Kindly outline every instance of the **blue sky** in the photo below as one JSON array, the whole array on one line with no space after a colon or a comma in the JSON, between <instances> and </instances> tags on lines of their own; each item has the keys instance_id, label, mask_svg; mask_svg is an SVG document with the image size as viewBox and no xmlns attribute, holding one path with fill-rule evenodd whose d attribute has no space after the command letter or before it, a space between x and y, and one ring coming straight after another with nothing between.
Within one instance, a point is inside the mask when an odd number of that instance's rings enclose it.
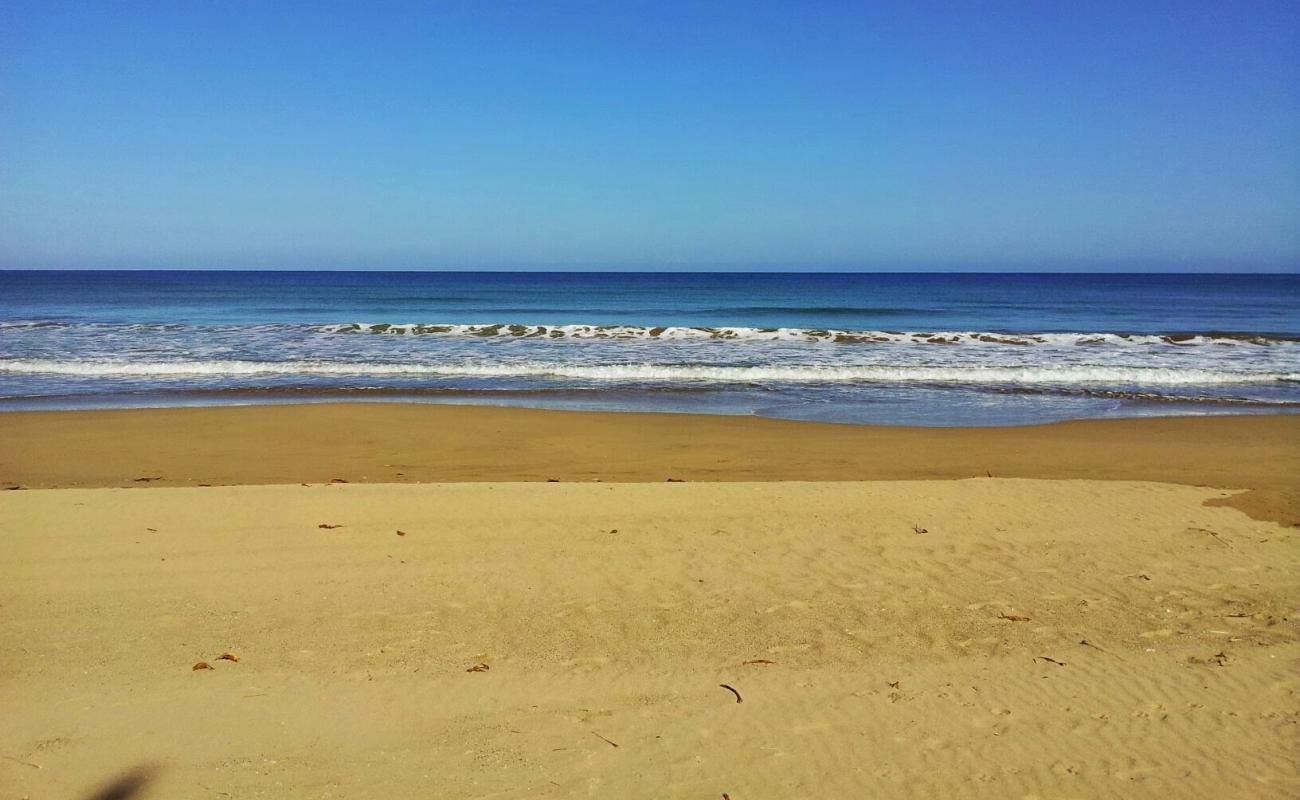
<instances>
[{"instance_id":1,"label":"blue sky","mask_svg":"<svg viewBox=\"0 0 1300 800\"><path fill-rule=\"evenodd\" d=\"M1297 269L1300 265L1300 2L939 3L693 2L367 3L102 3L11 0L0 5L0 266L11 268L715 268Z\"/></svg>"}]
</instances>

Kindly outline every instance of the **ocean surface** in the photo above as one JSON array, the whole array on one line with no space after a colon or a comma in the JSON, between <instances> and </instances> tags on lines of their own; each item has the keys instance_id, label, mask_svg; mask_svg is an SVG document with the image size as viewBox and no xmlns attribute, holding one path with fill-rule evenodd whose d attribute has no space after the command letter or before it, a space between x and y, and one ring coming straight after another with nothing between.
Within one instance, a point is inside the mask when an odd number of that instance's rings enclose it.
<instances>
[{"instance_id":1,"label":"ocean surface","mask_svg":"<svg viewBox=\"0 0 1300 800\"><path fill-rule=\"evenodd\" d=\"M1100 417L1300 411L1300 275L454 273L440 272L7 272L0 272L0 410L364 400L491 404L557 408L746 414L826 421L921 425L1005 425Z\"/></svg>"}]
</instances>

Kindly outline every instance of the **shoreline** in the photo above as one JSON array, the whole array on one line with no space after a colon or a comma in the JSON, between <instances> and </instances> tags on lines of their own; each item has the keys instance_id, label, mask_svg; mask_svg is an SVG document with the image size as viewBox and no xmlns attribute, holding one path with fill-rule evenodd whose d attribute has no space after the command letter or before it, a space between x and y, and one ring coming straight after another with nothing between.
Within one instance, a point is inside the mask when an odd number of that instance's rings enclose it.
<instances>
[{"instance_id":1,"label":"shoreline","mask_svg":"<svg viewBox=\"0 0 1300 800\"><path fill-rule=\"evenodd\" d=\"M1019 390L1005 394L1064 397L1166 406L1161 413L1111 413L1104 416L1083 416L1038 420L1013 424L896 423L854 419L811 419L758 410L738 411L681 410L670 406L611 406L599 410L579 405L536 405L510 401L502 402L500 398L541 397L583 398L601 395L600 389L495 389L371 387L281 387L160 390L138 393L83 395L76 394L0 397L0 414L71 411L152 410L171 408L211 408L271 405L365 404L462 405L535 410L604 413L684 414L690 416L753 416L799 422L815 422L876 427L941 428L964 427L1022 427L1072 421L1120 419L1148 419L1179 416L1226 416L1249 415L1277 416L1300 413L1300 400L1269 400L1235 396L1215 397L1101 389L1047 389ZM678 388L672 391L685 395L697 390ZM1196 413L1172 409L1198 408ZM990 396L1005 396L1000 391Z\"/></svg>"},{"instance_id":2,"label":"shoreline","mask_svg":"<svg viewBox=\"0 0 1300 800\"><path fill-rule=\"evenodd\" d=\"M920 428L795 421L749 416L543 410L493 406L379 403L312 403L304 404L57 411L20 411L0 413L0 486L32 488L153 487L322 483L337 479L353 483L768 481L880 481L998 477L1148 481L1243 490L1221 501L1258 519L1300 525L1300 415L1240 415L1084 420L1000 428Z\"/></svg>"}]
</instances>

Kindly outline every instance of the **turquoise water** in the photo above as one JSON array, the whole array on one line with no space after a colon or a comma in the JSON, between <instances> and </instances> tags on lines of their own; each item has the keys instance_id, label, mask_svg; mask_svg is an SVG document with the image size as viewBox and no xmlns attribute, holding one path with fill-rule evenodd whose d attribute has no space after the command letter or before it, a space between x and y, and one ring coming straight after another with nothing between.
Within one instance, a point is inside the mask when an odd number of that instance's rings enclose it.
<instances>
[{"instance_id":1,"label":"turquoise water","mask_svg":"<svg viewBox=\"0 0 1300 800\"><path fill-rule=\"evenodd\" d=\"M1086 417L1291 411L1300 401L1300 275L757 274L229 272L0 272L0 409L177 405L355 399L504 404L543 407L751 414L848 422L951 425L1017 424Z\"/></svg>"}]
</instances>

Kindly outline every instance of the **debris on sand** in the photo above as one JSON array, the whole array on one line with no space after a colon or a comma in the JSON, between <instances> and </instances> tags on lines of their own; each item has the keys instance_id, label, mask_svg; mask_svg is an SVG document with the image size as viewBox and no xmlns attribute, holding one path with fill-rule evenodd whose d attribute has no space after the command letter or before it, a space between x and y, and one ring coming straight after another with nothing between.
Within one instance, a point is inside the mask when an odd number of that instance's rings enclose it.
<instances>
[{"instance_id":1,"label":"debris on sand","mask_svg":"<svg viewBox=\"0 0 1300 800\"><path fill-rule=\"evenodd\" d=\"M330 530L340 528L344 526L339 524L333 524L323 523L318 525L318 529L323 529Z\"/></svg>"},{"instance_id":2,"label":"debris on sand","mask_svg":"<svg viewBox=\"0 0 1300 800\"><path fill-rule=\"evenodd\" d=\"M1080 645L1091 648L1108 655L1117 655L1090 642L1086 639L1081 639L1079 642Z\"/></svg>"},{"instance_id":3,"label":"debris on sand","mask_svg":"<svg viewBox=\"0 0 1300 800\"><path fill-rule=\"evenodd\" d=\"M216 660L225 660L233 662L237 662L240 661L240 657L238 655L231 652L227 651L218 656Z\"/></svg>"},{"instance_id":4,"label":"debris on sand","mask_svg":"<svg viewBox=\"0 0 1300 800\"><path fill-rule=\"evenodd\" d=\"M743 701L740 693L733 687L729 685L725 684L720 684L720 687L725 689L729 691L735 695L737 703L742 703Z\"/></svg>"},{"instance_id":5,"label":"debris on sand","mask_svg":"<svg viewBox=\"0 0 1300 800\"><path fill-rule=\"evenodd\" d=\"M1207 534L1219 543L1227 547L1231 548L1232 544L1221 536L1218 532L1204 528L1188 528L1187 531L1191 533L1202 533Z\"/></svg>"},{"instance_id":6,"label":"debris on sand","mask_svg":"<svg viewBox=\"0 0 1300 800\"><path fill-rule=\"evenodd\" d=\"M1017 622L1027 622L1032 620L1029 617L1011 614L1007 614L1003 612L999 612L999 618L1010 621Z\"/></svg>"},{"instance_id":7,"label":"debris on sand","mask_svg":"<svg viewBox=\"0 0 1300 800\"><path fill-rule=\"evenodd\" d=\"M193 671L210 670L214 669L208 662L204 661L199 661L193 665L192 670Z\"/></svg>"},{"instance_id":8,"label":"debris on sand","mask_svg":"<svg viewBox=\"0 0 1300 800\"><path fill-rule=\"evenodd\" d=\"M490 670L490 666L488 664L480 662L466 669L466 672L475 673L486 672Z\"/></svg>"}]
</instances>

